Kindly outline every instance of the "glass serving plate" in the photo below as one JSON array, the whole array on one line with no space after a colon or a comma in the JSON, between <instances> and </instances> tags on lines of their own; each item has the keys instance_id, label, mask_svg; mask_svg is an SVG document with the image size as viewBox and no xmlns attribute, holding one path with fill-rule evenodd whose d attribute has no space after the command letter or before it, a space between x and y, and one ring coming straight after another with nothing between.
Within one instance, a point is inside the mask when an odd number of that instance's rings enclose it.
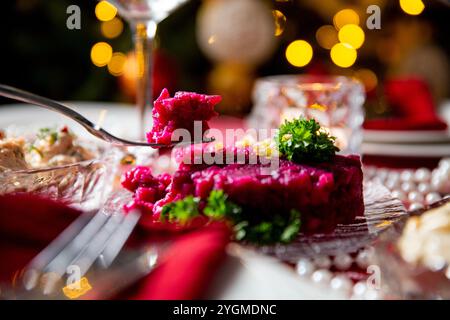
<instances>
[{"instance_id":1,"label":"glass serving plate","mask_svg":"<svg viewBox=\"0 0 450 320\"><path fill-rule=\"evenodd\" d=\"M402 218L395 226L382 235L375 246L376 259L377 263L380 267L381 273L382 285L385 292L389 292L390 298L401 299L450 299L450 275L446 275L446 267L438 271L433 271L421 265L414 265L407 262L402 258L396 244L402 233L409 216ZM432 207L438 206L450 201L450 197L432 205ZM417 211L411 212L411 215L419 215L426 211L422 209Z\"/></svg>"},{"instance_id":2,"label":"glass serving plate","mask_svg":"<svg viewBox=\"0 0 450 320\"><path fill-rule=\"evenodd\" d=\"M363 248L372 245L381 233L385 231L402 217L407 214L406 210L401 201L392 197L388 189L378 182L370 181L365 181L363 189L365 209L364 216L356 218L354 223L345 225L338 225L332 233L311 235L299 234L298 238L291 243L286 245L281 244L264 246L249 246L256 250L274 256L283 261L290 263L296 263L302 257L314 257L318 255L322 255L335 256L342 253L354 253Z\"/></svg>"},{"instance_id":3,"label":"glass serving plate","mask_svg":"<svg viewBox=\"0 0 450 320\"><path fill-rule=\"evenodd\" d=\"M298 238L288 245L282 244L261 246L247 245L251 249L274 256L283 261L290 263L295 263L302 257L314 257L318 255L327 255L334 256L340 253L355 253L360 249L373 244L380 234L385 231L401 218L407 214L406 210L400 200L392 197L388 189L379 183L370 181L364 183L364 193L365 213L363 217L357 218L353 224L343 225L338 225L333 233L309 235L299 234ZM119 210L132 199L132 193L123 189L118 193L113 205Z\"/></svg>"},{"instance_id":4,"label":"glass serving plate","mask_svg":"<svg viewBox=\"0 0 450 320\"><path fill-rule=\"evenodd\" d=\"M56 200L60 200L82 210L88 211L97 209L103 204L113 187L115 173L118 156L117 150L113 149L105 150L99 147L96 154L100 155L97 158L66 165L45 168L11 171L0 173L0 195L9 193L28 192L40 194Z\"/></svg>"}]
</instances>

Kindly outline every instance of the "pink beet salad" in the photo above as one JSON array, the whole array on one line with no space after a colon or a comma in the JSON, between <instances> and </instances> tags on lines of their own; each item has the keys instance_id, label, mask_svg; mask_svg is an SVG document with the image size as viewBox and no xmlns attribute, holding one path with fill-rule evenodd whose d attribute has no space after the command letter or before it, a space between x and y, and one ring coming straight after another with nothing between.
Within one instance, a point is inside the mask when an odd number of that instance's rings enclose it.
<instances>
[{"instance_id":1,"label":"pink beet salad","mask_svg":"<svg viewBox=\"0 0 450 320\"><path fill-rule=\"evenodd\" d=\"M152 129L147 135L147 139L149 143L170 144L171 142L172 133L177 129L187 129L190 133L193 140L194 136L194 121L200 121L202 125L201 135L209 128L207 121L218 114L213 109L221 100L221 96L212 96L188 92L179 92L175 93L174 97L170 97L168 90L164 89L161 94L154 103L154 107L152 112L153 120L153 125Z\"/></svg>"},{"instance_id":2,"label":"pink beet salad","mask_svg":"<svg viewBox=\"0 0 450 320\"><path fill-rule=\"evenodd\" d=\"M231 201L238 205L246 212L254 213L258 219L265 217L269 218L275 213L289 213L293 208L301 212L301 231L308 233L333 231L337 224L347 224L353 222L356 216L363 216L364 208L362 190L362 172L359 156L336 156L333 162L314 165L306 164L298 164L285 160L280 160L280 167L270 176L260 175L261 164L234 164L218 166L192 165L182 164L178 170L171 176L167 174L153 176L150 169L145 167L134 168L123 177L122 186L135 193L134 200L130 203L128 208L138 208L143 210L154 219L155 223L159 222L162 209L165 205L191 195L205 201L212 190L223 190Z\"/></svg>"},{"instance_id":3,"label":"pink beet salad","mask_svg":"<svg viewBox=\"0 0 450 320\"><path fill-rule=\"evenodd\" d=\"M203 161L193 162L193 158L198 158L198 148L191 146L188 150L188 155L173 174L154 175L149 167L136 167L122 176L122 186L134 193L132 201L126 205L126 210L138 209L144 213L144 222L156 228L181 228L201 226L214 220L224 220L230 223L235 231L235 239L263 244L279 242L287 243L295 239L300 231L307 234L332 232L338 224L351 224L356 217L364 214L361 161L358 155L342 156L335 154L339 149L334 145L335 138L331 136L313 119L301 118L283 123L272 141L276 141L276 152L260 154L249 146L232 146L210 149L200 146ZM180 92L170 99L165 91L155 103L156 127L166 123L172 123L169 129L150 132L149 138L165 139L167 133L187 119L198 119L200 110L205 110L204 122L212 116L212 109L218 98ZM175 108L189 111L186 118L171 113ZM206 163L204 154L219 161ZM277 166L272 166L273 162L262 161L277 159Z\"/></svg>"}]
</instances>

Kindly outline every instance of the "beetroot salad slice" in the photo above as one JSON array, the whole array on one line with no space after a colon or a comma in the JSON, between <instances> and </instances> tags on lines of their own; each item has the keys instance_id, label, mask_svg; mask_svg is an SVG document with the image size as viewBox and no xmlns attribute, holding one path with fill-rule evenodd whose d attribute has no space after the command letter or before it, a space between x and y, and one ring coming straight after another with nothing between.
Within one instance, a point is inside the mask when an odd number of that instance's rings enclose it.
<instances>
[{"instance_id":1,"label":"beetroot salad slice","mask_svg":"<svg viewBox=\"0 0 450 320\"><path fill-rule=\"evenodd\" d=\"M173 175L154 175L149 168L138 167L123 176L122 185L134 193L133 200L126 206L127 210L138 209L144 212L144 219L149 226L168 228L175 226L188 227L193 223L201 225L217 219L224 219L233 224L235 239L260 243L288 243L294 240L299 233L328 233L334 231L337 225L354 223L355 218L364 214L363 179L360 157L356 155L342 156L335 153L339 151L335 144L335 138L325 131L315 119L300 118L283 122L274 138L276 148L269 144L271 152L259 152L263 142L243 147L239 144L211 150L204 145L192 146L176 156L177 160L182 160ZM217 102L216 98L197 94L179 93L172 98L164 91L154 110L156 136L171 140L167 133L183 126L192 132L194 128L183 122L182 115L177 114L175 106L180 103L179 110L188 110L189 119L199 119L193 110L198 110L191 103L208 100L206 109L214 113L212 104ZM205 123L204 131L208 128L206 120L210 115L199 120ZM163 129L162 124L168 124Z\"/></svg>"},{"instance_id":2,"label":"beetroot salad slice","mask_svg":"<svg viewBox=\"0 0 450 320\"><path fill-rule=\"evenodd\" d=\"M348 224L354 222L355 217L364 215L361 162L359 156L341 156L337 155L332 162L327 162L315 164L300 164L285 160L281 160L279 168L270 175L260 175L262 164L237 164L204 166L204 164L196 165L182 164L178 170L169 178L166 174L154 177L148 168L138 167L123 177L122 185L134 193L134 198L127 208L139 209L145 212L148 219L154 222L155 226L160 224L160 216L162 209L165 205L191 195L205 201L212 190L223 190L232 202L238 205L250 216L270 218L275 213L288 216L293 209L301 213L301 231L307 233L325 233L332 232L338 224Z\"/></svg>"},{"instance_id":3,"label":"beetroot salad slice","mask_svg":"<svg viewBox=\"0 0 450 320\"><path fill-rule=\"evenodd\" d=\"M187 129L191 135L192 141L194 138L194 121L201 121L201 132L198 132L203 135L205 131L209 129L208 121L219 114L213 109L221 100L221 96L199 94L191 92L179 92L175 93L174 97L170 97L168 90L164 89L154 103L154 107L152 112L153 120L153 126L151 131L147 133L147 139L149 143L165 144L170 145L172 134L176 129Z\"/></svg>"}]
</instances>

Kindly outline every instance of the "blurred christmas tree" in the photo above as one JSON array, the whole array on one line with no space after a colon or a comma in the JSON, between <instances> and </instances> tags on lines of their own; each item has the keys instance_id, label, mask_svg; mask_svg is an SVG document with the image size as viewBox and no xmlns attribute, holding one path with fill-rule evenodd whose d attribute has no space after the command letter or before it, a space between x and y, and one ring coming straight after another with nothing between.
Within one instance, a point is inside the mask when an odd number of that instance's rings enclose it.
<instances>
[{"instance_id":1,"label":"blurred christmas tree","mask_svg":"<svg viewBox=\"0 0 450 320\"><path fill-rule=\"evenodd\" d=\"M386 76L410 73L416 73L426 79L437 99L448 97L448 67L449 47L446 30L449 7L439 0L428 1L424 7L411 8L411 3L422 4L421 0L414 0L405 7L405 1L367 0L339 0L333 1L288 0L190 0L159 25L156 40L155 95L164 85L173 90L211 91L225 96L221 109L225 113L240 114L249 110L251 89L256 77L273 74L320 73L335 73L358 77L364 83L369 94L375 95ZM20 87L43 95L62 100L133 101L134 84L133 73L132 38L129 25L118 16L102 22L96 17L95 9L99 2L92 0L79 0L74 3L81 8L81 30L66 29L67 9L75 1L63 0L17 0L5 2L0 10L2 42L0 82ZM362 34L362 38L349 37L356 47L344 55L334 54L332 48L342 40L337 34L347 24L354 24L353 29ZM366 7L376 3L382 10L382 30L368 30L364 22L367 18ZM96 64L91 58L91 49L99 42L107 42L110 60ZM368 109L373 113L383 113L387 109L377 103Z\"/></svg>"}]
</instances>

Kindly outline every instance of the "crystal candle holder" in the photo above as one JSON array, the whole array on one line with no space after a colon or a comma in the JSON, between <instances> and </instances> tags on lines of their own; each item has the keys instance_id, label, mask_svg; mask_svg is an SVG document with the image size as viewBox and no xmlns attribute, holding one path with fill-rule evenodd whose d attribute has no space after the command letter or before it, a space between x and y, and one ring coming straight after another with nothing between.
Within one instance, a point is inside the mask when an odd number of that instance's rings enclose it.
<instances>
[{"instance_id":1,"label":"crystal candle holder","mask_svg":"<svg viewBox=\"0 0 450 320\"><path fill-rule=\"evenodd\" d=\"M355 79L342 76L311 76L283 75L281 76L271 76L257 80L253 93L254 106L249 119L249 127L260 129L271 129L276 128L284 121L300 117L311 118L315 119L336 138L336 143L343 154L354 153L359 153L362 141L362 124L364 120L363 104L365 100L365 95L363 85Z\"/></svg>"},{"instance_id":2,"label":"crystal candle holder","mask_svg":"<svg viewBox=\"0 0 450 320\"><path fill-rule=\"evenodd\" d=\"M423 214L429 213L430 209L442 208L450 202L450 198L445 198L425 208L408 212L408 215L403 217L377 239L375 243L376 263L380 267L381 283L384 291L389 293L387 298L401 299L405 299L409 300L414 299L427 299L450 300L450 266L446 263L441 265L441 259L435 258L447 253L447 249L442 252L436 249L445 247L438 241L448 241L448 239L439 237L439 233L448 232L444 228L439 229L441 221L433 219L427 222L433 221L435 229L425 230L425 232L431 232L438 236L431 237L426 245L421 241L422 246L419 246L422 255L426 257L429 265L425 265L423 261L416 263L406 261L398 244L400 239L404 233L407 225L407 221L413 217L419 217Z\"/></svg>"}]
</instances>

